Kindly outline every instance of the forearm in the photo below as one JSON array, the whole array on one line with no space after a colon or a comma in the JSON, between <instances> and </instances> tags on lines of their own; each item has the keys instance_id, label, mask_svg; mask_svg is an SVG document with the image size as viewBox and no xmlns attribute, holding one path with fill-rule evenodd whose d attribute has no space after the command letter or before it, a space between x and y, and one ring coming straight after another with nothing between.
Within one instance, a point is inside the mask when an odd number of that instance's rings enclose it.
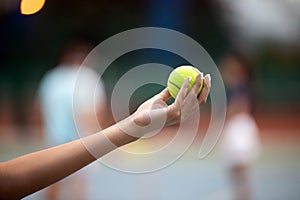
<instances>
[{"instance_id":1,"label":"forearm","mask_svg":"<svg viewBox=\"0 0 300 200\"><path fill-rule=\"evenodd\" d=\"M33 153L26 155L4 163L0 184L1 189L1 193L5 198L14 199L18 199L41 189L67 176L86 165L94 160L94 159L87 151L79 140L78 140L55 147Z\"/></svg>"},{"instance_id":2,"label":"forearm","mask_svg":"<svg viewBox=\"0 0 300 200\"><path fill-rule=\"evenodd\" d=\"M0 199L19 199L25 196L48 186L62 179L80 169L102 156L118 147L135 140L136 139L125 134L115 125L111 127L91 136L55 147L29 154L1 164L0 169Z\"/></svg>"}]
</instances>

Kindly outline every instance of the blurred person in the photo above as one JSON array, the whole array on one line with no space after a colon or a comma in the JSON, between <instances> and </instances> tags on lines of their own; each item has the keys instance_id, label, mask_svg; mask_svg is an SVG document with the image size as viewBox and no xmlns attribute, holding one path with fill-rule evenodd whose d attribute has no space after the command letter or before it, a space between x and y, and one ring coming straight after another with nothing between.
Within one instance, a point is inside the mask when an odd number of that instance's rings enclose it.
<instances>
[{"instance_id":1,"label":"blurred person","mask_svg":"<svg viewBox=\"0 0 300 200\"><path fill-rule=\"evenodd\" d=\"M163 127L183 121L190 117L197 106L201 106L206 102L211 86L211 80L209 74L203 77L199 74L196 79L195 83L189 92L189 86L190 78L186 78L174 102L169 105L165 102L172 97L167 88L143 103L134 113L122 121L122 129L118 123L92 135L64 144L40 151L28 154L9 161L0 163L0 199L19 199L48 186L64 178L89 164L117 148L135 141L147 133L161 128L161 124L151 123L163 119ZM196 96L202 82L204 77L204 87L200 95ZM195 97L198 99L196 103L190 99ZM92 155L89 150L97 153ZM128 133L122 130L131 130Z\"/></svg>"},{"instance_id":2,"label":"blurred person","mask_svg":"<svg viewBox=\"0 0 300 200\"><path fill-rule=\"evenodd\" d=\"M56 67L45 74L41 81L39 89L39 104L41 108L43 122L44 126L45 140L47 146L54 146L68 142L69 142L78 138L77 129L78 129L83 133L92 133L97 131L98 124L92 124L95 114L100 117L100 123L106 115L105 111L106 97L103 85L100 79L98 83L98 76L91 68L86 67L82 67L80 71L81 75L84 79L83 83L79 86L76 87L77 96L75 97L80 99L79 104L76 109L76 117L79 117L80 123L76 124L73 118L73 112L75 112L72 106L76 80L79 68L88 53L92 49L89 45L83 42L76 41L67 45L63 51L59 63ZM71 199L85 199L85 179L86 175L83 173L72 176L68 181L68 186L74 193ZM62 188L66 185L63 181L50 187L47 191L48 199L54 200L59 198L60 188ZM90 104L88 92L93 91L97 83L98 87L95 96L94 102L96 102L95 106L95 110L90 109L89 104Z\"/></svg>"},{"instance_id":3,"label":"blurred person","mask_svg":"<svg viewBox=\"0 0 300 200\"><path fill-rule=\"evenodd\" d=\"M249 178L249 168L250 166L258 155L260 147L259 131L254 118L252 115L252 99L253 101L250 65L246 58L238 54L228 54L222 62L222 72L227 91L228 102L227 107L227 117L226 119L221 142L221 151L226 163L233 186L234 199L239 200L248 200L252 198L251 184Z\"/></svg>"}]
</instances>

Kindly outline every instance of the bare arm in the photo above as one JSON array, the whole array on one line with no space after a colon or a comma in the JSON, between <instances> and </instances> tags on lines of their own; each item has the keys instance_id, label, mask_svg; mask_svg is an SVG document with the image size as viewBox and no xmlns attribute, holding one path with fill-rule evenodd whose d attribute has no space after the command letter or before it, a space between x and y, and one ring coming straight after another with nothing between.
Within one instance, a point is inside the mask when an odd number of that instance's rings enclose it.
<instances>
[{"instance_id":1,"label":"bare arm","mask_svg":"<svg viewBox=\"0 0 300 200\"><path fill-rule=\"evenodd\" d=\"M194 96L199 89L202 79L198 76L192 90L188 94L188 79L186 79L174 103L168 106L165 101L169 99L170 95L167 89L156 95L141 105L137 111L133 115L122 121L122 125L116 124L100 132L84 138L68 143L51 148L26 155L20 157L4 163L0 163L0 199L19 199L54 183L62 179L111 151L119 147L134 141L139 137L146 133L149 129L144 129L143 126L147 126L155 129L157 126L151 126L151 120L156 121L165 117L164 126L172 123L181 121L184 110L188 111L193 109L194 106L198 106L205 103L210 89L210 79L207 75L205 78L205 85L199 97ZM192 96L196 98L198 103L192 104L190 100ZM130 133L124 132L124 130L130 130Z\"/></svg>"},{"instance_id":2,"label":"bare arm","mask_svg":"<svg viewBox=\"0 0 300 200\"><path fill-rule=\"evenodd\" d=\"M101 132L94 134L93 137L87 137L84 142L78 140L51 148L25 155L7 162L0 165L0 199L19 199L54 183L82 168L95 160L96 158L90 154L85 145L91 145L87 148L99 149L98 153L99 157L118 147L133 141L136 139L124 133L118 128L115 125ZM102 141L106 139L108 141ZM115 144L113 146L111 142ZM100 148L104 146L105 148Z\"/></svg>"}]
</instances>

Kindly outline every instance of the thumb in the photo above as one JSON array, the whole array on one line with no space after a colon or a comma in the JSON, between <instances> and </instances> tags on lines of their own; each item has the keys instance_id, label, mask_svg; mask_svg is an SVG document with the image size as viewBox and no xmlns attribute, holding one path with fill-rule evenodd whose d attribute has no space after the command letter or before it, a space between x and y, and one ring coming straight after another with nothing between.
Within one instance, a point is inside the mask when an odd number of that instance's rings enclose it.
<instances>
[{"instance_id":1,"label":"thumb","mask_svg":"<svg viewBox=\"0 0 300 200\"><path fill-rule=\"evenodd\" d=\"M171 98L171 96L169 92L168 88L165 88L165 89L161 91L161 92L157 94L157 98L161 100L166 101Z\"/></svg>"}]
</instances>

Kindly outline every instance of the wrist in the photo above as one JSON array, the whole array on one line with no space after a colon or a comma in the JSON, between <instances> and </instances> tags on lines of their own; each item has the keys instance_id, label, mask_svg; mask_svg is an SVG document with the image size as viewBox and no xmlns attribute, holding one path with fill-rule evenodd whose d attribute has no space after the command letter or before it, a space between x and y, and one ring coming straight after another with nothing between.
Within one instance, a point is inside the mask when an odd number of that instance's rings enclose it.
<instances>
[{"instance_id":1,"label":"wrist","mask_svg":"<svg viewBox=\"0 0 300 200\"><path fill-rule=\"evenodd\" d=\"M137 140L138 138L128 132L129 126L127 119L126 122L122 122L122 124L121 126L120 122L114 125L104 132L104 133L111 142L118 147L128 144Z\"/></svg>"}]
</instances>

